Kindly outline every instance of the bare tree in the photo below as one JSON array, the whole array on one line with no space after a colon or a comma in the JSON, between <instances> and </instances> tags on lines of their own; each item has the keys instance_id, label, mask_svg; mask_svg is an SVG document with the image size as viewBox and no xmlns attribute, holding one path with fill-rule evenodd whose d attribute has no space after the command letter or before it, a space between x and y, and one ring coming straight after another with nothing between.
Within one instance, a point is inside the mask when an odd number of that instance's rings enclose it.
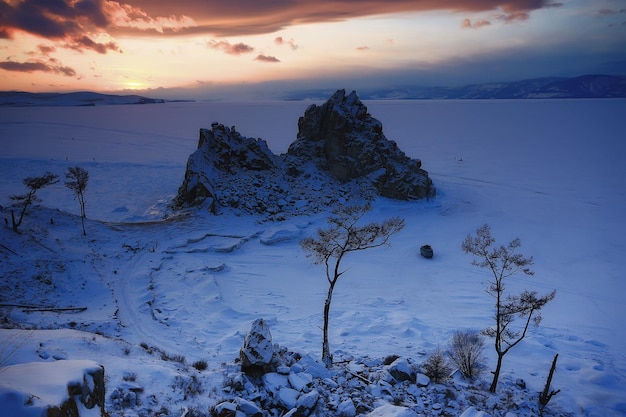
<instances>
[{"instance_id":1,"label":"bare tree","mask_svg":"<svg viewBox=\"0 0 626 417\"><path fill-rule=\"evenodd\" d=\"M359 221L371 208L370 203L362 206L348 206L335 210L327 220L330 225L327 229L317 229L317 237L309 237L301 240L300 245L309 257L313 257L315 264L324 264L326 276L329 286L324 307L324 315L322 359L327 367L333 366L328 339L329 315L334 288L338 280L346 271L341 269L341 263L345 256L351 252L360 251L382 246L388 243L390 236L401 230L404 226L404 220L398 217L392 217L380 223L374 222L361 226L356 225Z\"/></svg>"},{"instance_id":2,"label":"bare tree","mask_svg":"<svg viewBox=\"0 0 626 417\"><path fill-rule=\"evenodd\" d=\"M37 177L28 177L23 180L23 184L28 188L28 192L26 194L18 195L13 195L9 197L13 202L15 206L19 208L20 212L18 219L16 220L14 211L11 210L12 227L13 231L17 233L27 209L29 205L30 205L41 200L36 196L36 192L40 189L58 182L59 181L58 176L47 171L43 176Z\"/></svg>"},{"instance_id":3,"label":"bare tree","mask_svg":"<svg viewBox=\"0 0 626 417\"><path fill-rule=\"evenodd\" d=\"M65 175L66 180L65 185L75 193L80 205L83 234L86 235L84 219L86 218L85 209L85 204L84 193L88 182L89 176L88 172L80 167L76 166L74 167L69 167Z\"/></svg>"},{"instance_id":4,"label":"bare tree","mask_svg":"<svg viewBox=\"0 0 626 417\"><path fill-rule=\"evenodd\" d=\"M485 292L495 298L495 325L483 331L485 335L494 338L494 345L497 355L497 364L490 388L491 392L495 393L504 356L515 346L523 340L531 323L538 327L541 320L540 310L556 296L555 290L544 296L538 297L537 292L526 290L518 295L505 295L504 280L520 272L531 277L535 273L528 268L534 262L532 257L527 257L515 251L522 245L519 238L514 239L506 246L502 245L495 248L495 240L492 236L490 227L486 224L476 230L476 236L468 235L462 244L463 251L474 256L473 265L490 270L494 279L490 281ZM521 319L521 325L513 325L516 318Z\"/></svg>"}]
</instances>

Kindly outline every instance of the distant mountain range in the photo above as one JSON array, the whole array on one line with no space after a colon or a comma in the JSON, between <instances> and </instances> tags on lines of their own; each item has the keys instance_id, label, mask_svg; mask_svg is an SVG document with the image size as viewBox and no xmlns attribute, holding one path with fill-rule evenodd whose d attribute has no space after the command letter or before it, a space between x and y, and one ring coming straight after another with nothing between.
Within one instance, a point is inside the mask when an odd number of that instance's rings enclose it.
<instances>
[{"instance_id":1,"label":"distant mountain range","mask_svg":"<svg viewBox=\"0 0 626 417\"><path fill-rule=\"evenodd\" d=\"M466 85L459 87L428 87L412 86L396 88L371 90L363 89L357 92L362 100L400 99L538 99L561 98L626 98L626 76L596 75L584 75L571 78L541 78L510 82L496 82ZM324 90L309 90L295 93L287 99L293 100L310 99L326 99L332 92Z\"/></svg>"},{"instance_id":2,"label":"distant mountain range","mask_svg":"<svg viewBox=\"0 0 626 417\"><path fill-rule=\"evenodd\" d=\"M50 106L87 106L125 104L142 104L163 103L167 101L162 99L149 98L137 95L116 95L91 92L55 93L34 93L14 91L0 92L0 106L17 107Z\"/></svg>"},{"instance_id":3,"label":"distant mountain range","mask_svg":"<svg viewBox=\"0 0 626 417\"><path fill-rule=\"evenodd\" d=\"M571 78L540 78L509 82L496 82L473 84L457 87L435 87L411 86L383 89L359 89L358 94L362 100L459 99L542 99L565 98L626 98L626 76L602 75L585 75ZM169 100L133 95L116 95L91 92L57 93L34 93L14 91L0 92L0 107L65 106L94 106L124 104L147 104L195 100ZM334 93L334 89L295 90L282 98L289 101L312 100L326 100Z\"/></svg>"}]
</instances>

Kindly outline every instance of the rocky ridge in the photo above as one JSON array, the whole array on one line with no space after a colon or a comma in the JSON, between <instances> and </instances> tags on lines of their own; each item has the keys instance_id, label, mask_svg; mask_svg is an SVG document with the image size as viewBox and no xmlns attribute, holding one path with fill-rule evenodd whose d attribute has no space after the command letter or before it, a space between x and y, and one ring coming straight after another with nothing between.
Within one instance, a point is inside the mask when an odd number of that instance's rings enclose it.
<instances>
[{"instance_id":1,"label":"rocky ridge","mask_svg":"<svg viewBox=\"0 0 626 417\"><path fill-rule=\"evenodd\" d=\"M344 90L339 90L321 106L311 105L299 120L297 140L291 144L287 153L280 155L273 154L264 140L244 137L233 127L229 128L219 123L213 123L210 129L201 129L197 150L189 156L183 183L173 204L178 207L204 205L214 214L227 207L250 213L263 213L271 216L309 213L322 210L331 205L348 201L357 197L371 199L377 195L397 199L409 200L435 196L435 190L427 172L422 169L420 160L408 157L395 143L384 136L381 123L371 116L354 91L347 96Z\"/></svg>"}]
</instances>

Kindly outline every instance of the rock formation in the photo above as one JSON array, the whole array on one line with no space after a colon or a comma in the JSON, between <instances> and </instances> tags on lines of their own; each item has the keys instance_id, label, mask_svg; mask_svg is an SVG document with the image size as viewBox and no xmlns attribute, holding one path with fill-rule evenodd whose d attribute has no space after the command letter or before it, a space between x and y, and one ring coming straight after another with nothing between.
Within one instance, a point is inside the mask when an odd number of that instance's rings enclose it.
<instances>
[{"instance_id":1,"label":"rock formation","mask_svg":"<svg viewBox=\"0 0 626 417\"><path fill-rule=\"evenodd\" d=\"M365 177L369 178L381 196L397 199L407 199L428 197L433 191L431 182L426 171L421 170L421 160L409 158L397 147L396 143L387 139L383 133L382 124L368 113L366 106L361 102L354 91L346 97L345 90L339 90L321 106L311 105L299 120L298 125L299 129L297 140L289 147L288 154L315 161L320 167L329 171L333 176L342 181Z\"/></svg>"},{"instance_id":2,"label":"rock formation","mask_svg":"<svg viewBox=\"0 0 626 417\"><path fill-rule=\"evenodd\" d=\"M232 127L228 128L218 123L213 123L211 129L201 129L197 150L189 156L183 183L174 202L177 207L205 204L211 212L218 212L221 207L230 207L246 212L280 215L299 214L323 210L330 206L361 198L372 198L376 195L397 199L418 199L434 196L435 190L427 173L421 168L421 160L410 158L382 134L382 124L371 116L354 91L346 97L345 90L338 90L324 105L311 105L298 122L299 130L296 141L292 143L285 155L273 155L264 140L244 137Z\"/></svg>"},{"instance_id":3,"label":"rock formation","mask_svg":"<svg viewBox=\"0 0 626 417\"><path fill-rule=\"evenodd\" d=\"M250 331L247 334L240 352L241 367L243 372L250 372L255 373L269 370L270 365L272 361L274 353L271 333L268 324L262 319L257 319L252 323Z\"/></svg>"}]
</instances>

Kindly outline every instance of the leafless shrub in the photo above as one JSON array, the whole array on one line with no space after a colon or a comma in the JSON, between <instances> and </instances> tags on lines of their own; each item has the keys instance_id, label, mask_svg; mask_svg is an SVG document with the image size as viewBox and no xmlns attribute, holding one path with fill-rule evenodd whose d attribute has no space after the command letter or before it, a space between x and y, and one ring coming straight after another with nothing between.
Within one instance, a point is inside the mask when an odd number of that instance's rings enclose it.
<instances>
[{"instance_id":1,"label":"leafless shrub","mask_svg":"<svg viewBox=\"0 0 626 417\"><path fill-rule=\"evenodd\" d=\"M208 364L206 360L198 360L193 363L192 366L199 371L202 371L207 369L208 368Z\"/></svg>"},{"instance_id":2,"label":"leafless shrub","mask_svg":"<svg viewBox=\"0 0 626 417\"><path fill-rule=\"evenodd\" d=\"M484 341L481 335L476 331L455 331L451 339L447 352L448 356L454 365L456 365L463 376L469 379L473 379L479 376L484 369L484 358L483 354L484 348Z\"/></svg>"}]
</instances>

